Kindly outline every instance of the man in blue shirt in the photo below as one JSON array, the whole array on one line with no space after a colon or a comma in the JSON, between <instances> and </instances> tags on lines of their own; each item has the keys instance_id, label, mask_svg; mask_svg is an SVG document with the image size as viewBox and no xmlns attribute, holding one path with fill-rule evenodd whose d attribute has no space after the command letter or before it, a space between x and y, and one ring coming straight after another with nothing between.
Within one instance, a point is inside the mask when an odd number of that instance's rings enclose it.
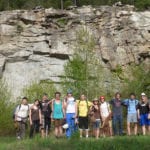
<instances>
[{"instance_id":1,"label":"man in blue shirt","mask_svg":"<svg viewBox=\"0 0 150 150\"><path fill-rule=\"evenodd\" d=\"M136 98L135 94L133 92L132 94L131 92L130 97L129 99L125 99L123 102L123 103L127 108L127 127L128 135L131 135L131 129L130 127L131 123L134 123L134 134L137 135L137 121L138 123L137 114L137 109L136 109L139 102Z\"/></svg>"}]
</instances>

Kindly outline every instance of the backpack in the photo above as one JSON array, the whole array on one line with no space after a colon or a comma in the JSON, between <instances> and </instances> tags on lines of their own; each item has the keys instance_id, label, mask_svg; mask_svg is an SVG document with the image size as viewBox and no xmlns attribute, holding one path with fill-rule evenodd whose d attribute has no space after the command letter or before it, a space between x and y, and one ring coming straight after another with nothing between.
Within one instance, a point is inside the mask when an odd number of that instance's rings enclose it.
<instances>
[{"instance_id":1,"label":"backpack","mask_svg":"<svg viewBox=\"0 0 150 150\"><path fill-rule=\"evenodd\" d=\"M128 101L127 106L125 107L129 108L129 112L130 110L130 103L129 105L130 102L129 101L132 99L128 99ZM138 103L136 106L136 100L134 98L135 105L136 111L137 109Z\"/></svg>"},{"instance_id":2,"label":"backpack","mask_svg":"<svg viewBox=\"0 0 150 150\"><path fill-rule=\"evenodd\" d=\"M19 109L17 110L20 110L21 106L21 104L18 105L16 106L13 111L12 119L15 120L15 113L17 109L17 108L19 105ZM28 111L29 109L29 104L28 106Z\"/></svg>"}]
</instances>

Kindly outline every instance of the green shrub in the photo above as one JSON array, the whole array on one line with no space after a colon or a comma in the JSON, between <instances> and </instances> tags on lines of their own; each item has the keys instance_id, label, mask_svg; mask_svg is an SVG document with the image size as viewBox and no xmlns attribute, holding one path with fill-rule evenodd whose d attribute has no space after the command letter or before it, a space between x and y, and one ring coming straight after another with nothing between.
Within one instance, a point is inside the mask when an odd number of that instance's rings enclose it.
<instances>
[{"instance_id":1,"label":"green shrub","mask_svg":"<svg viewBox=\"0 0 150 150\"><path fill-rule=\"evenodd\" d=\"M131 73L130 77L129 77L127 81L126 79L126 85L123 89L122 87L122 93L125 95L129 95L129 93L133 92L137 94L138 95L140 95L140 93L145 92L149 97L150 93L150 79L149 74L150 76L150 70L146 69L143 64L139 65L132 64L129 68L129 69Z\"/></svg>"},{"instance_id":2,"label":"green shrub","mask_svg":"<svg viewBox=\"0 0 150 150\"><path fill-rule=\"evenodd\" d=\"M56 89L53 83L54 82L48 81L42 81L39 83L33 83L28 87L24 88L23 92L24 96L26 96L29 100L29 102L32 102L36 99L41 99L43 94L43 93L47 93L49 97L49 98L53 98L54 96L55 91L56 93Z\"/></svg>"},{"instance_id":3,"label":"green shrub","mask_svg":"<svg viewBox=\"0 0 150 150\"><path fill-rule=\"evenodd\" d=\"M1 94L0 99L0 115L1 113L0 118L0 135L4 135L9 133L9 134L13 133L14 129L13 128L13 123L12 114L15 104L14 106L12 102L10 102L10 100L11 94L7 87L7 86L4 81L0 80L0 96Z\"/></svg>"}]
</instances>

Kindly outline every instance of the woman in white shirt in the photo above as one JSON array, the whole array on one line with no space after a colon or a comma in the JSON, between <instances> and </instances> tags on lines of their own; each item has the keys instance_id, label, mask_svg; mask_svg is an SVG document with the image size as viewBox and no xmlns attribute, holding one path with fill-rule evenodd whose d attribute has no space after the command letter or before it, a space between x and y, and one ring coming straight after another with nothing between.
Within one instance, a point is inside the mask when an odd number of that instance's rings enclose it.
<instances>
[{"instance_id":1,"label":"woman in white shirt","mask_svg":"<svg viewBox=\"0 0 150 150\"><path fill-rule=\"evenodd\" d=\"M107 130L109 130L108 133L109 131L110 136L112 136L112 123L111 119L112 115L111 116L112 112L111 114L110 104L109 103L105 101L105 97L104 96L100 96L100 108L102 121L103 135L104 137L106 133L104 133L108 131L106 131L104 131L105 126L107 126L108 124Z\"/></svg>"}]
</instances>

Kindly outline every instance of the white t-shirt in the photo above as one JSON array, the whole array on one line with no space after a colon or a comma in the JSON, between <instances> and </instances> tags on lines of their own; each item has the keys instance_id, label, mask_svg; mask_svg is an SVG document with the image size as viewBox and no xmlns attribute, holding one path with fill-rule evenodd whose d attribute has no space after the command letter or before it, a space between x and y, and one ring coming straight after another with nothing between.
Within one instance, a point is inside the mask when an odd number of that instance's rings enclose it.
<instances>
[{"instance_id":1,"label":"white t-shirt","mask_svg":"<svg viewBox=\"0 0 150 150\"><path fill-rule=\"evenodd\" d=\"M105 102L103 103L101 103L100 108L102 117L108 117L109 113L109 109L110 107L109 103Z\"/></svg>"},{"instance_id":2,"label":"white t-shirt","mask_svg":"<svg viewBox=\"0 0 150 150\"><path fill-rule=\"evenodd\" d=\"M29 114L29 112L30 106L28 105L24 105L22 104L17 106L15 114L16 114L17 118L16 119L17 121L21 121L23 117L24 118L27 118Z\"/></svg>"},{"instance_id":3,"label":"white t-shirt","mask_svg":"<svg viewBox=\"0 0 150 150\"><path fill-rule=\"evenodd\" d=\"M67 102L66 113L75 113L75 98L73 97L69 97L68 99L67 97Z\"/></svg>"}]
</instances>

